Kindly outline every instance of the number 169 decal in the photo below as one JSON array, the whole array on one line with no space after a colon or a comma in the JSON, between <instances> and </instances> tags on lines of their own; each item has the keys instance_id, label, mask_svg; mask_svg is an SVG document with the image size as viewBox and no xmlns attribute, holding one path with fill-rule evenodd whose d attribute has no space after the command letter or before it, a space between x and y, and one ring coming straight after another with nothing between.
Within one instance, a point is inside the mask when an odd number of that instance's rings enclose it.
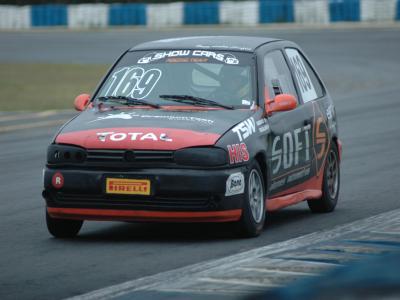
<instances>
[{"instance_id":1,"label":"number 169 decal","mask_svg":"<svg viewBox=\"0 0 400 300\"><path fill-rule=\"evenodd\" d=\"M151 92L161 77L162 73L161 70L153 68L154 69L145 70L139 67L126 67L119 70L112 74L112 79L110 84L107 89L105 95L112 96L125 96L140 99L147 97Z\"/></svg>"}]
</instances>

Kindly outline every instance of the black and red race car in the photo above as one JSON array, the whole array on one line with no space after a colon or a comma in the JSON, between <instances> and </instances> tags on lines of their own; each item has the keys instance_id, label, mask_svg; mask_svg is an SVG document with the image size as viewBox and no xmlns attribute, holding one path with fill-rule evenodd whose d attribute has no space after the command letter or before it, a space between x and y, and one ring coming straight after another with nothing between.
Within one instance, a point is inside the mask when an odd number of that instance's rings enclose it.
<instances>
[{"instance_id":1,"label":"black and red race car","mask_svg":"<svg viewBox=\"0 0 400 300\"><path fill-rule=\"evenodd\" d=\"M91 97L85 94L78 96L75 101L75 108L82 112L61 128L48 148L44 179L47 225L50 233L56 237L72 237L78 233L84 220L103 220L177 222L232 222L243 236L256 236L262 231L267 213L306 200L312 212L329 212L335 209L339 193L341 145L339 139L334 105L323 83L302 50L294 42L260 37L226 36L176 38L143 43L128 50L117 60Z\"/></svg>"}]
</instances>

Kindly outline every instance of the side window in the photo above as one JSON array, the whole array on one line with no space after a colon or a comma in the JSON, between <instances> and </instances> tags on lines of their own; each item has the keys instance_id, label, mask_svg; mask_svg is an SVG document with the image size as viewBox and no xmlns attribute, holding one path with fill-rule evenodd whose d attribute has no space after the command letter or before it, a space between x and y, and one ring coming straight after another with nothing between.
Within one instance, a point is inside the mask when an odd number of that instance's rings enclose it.
<instances>
[{"instance_id":1,"label":"side window","mask_svg":"<svg viewBox=\"0 0 400 300\"><path fill-rule=\"evenodd\" d=\"M264 74L265 86L268 87L269 97L272 99L277 95L284 93L293 95L297 98L296 92L289 68L286 63L284 56L280 50L276 50L266 54L264 58Z\"/></svg>"},{"instance_id":2,"label":"side window","mask_svg":"<svg viewBox=\"0 0 400 300\"><path fill-rule=\"evenodd\" d=\"M300 54L298 50L291 48L287 48L285 51L288 57L294 71L301 95L304 102L308 102L314 100L323 96L323 89L317 76L309 64L304 58L302 54Z\"/></svg>"}]
</instances>

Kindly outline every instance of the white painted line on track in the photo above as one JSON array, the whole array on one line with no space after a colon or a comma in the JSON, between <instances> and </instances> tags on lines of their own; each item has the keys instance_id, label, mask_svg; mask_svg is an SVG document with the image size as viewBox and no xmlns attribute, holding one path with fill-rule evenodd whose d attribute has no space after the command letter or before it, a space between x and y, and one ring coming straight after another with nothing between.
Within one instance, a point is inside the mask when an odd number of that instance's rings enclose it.
<instances>
[{"instance_id":1,"label":"white painted line on track","mask_svg":"<svg viewBox=\"0 0 400 300\"><path fill-rule=\"evenodd\" d=\"M61 125L68 121L70 119L62 119L60 120L52 120L37 122L25 124L12 125L6 126L1 126L0 129L0 133L4 133L19 130L31 129L35 128L46 127Z\"/></svg>"},{"instance_id":2,"label":"white painted line on track","mask_svg":"<svg viewBox=\"0 0 400 300\"><path fill-rule=\"evenodd\" d=\"M10 121L23 120L28 120L33 119L42 118L58 114L61 111L57 110L48 110L39 112L19 113L16 113L8 115L2 116L0 116L0 122Z\"/></svg>"},{"instance_id":3,"label":"white painted line on track","mask_svg":"<svg viewBox=\"0 0 400 300\"><path fill-rule=\"evenodd\" d=\"M108 299L125 295L137 291L181 291L185 292L193 290L191 288L201 281L209 279L215 274L226 274L234 268L238 269L245 264L249 264L268 255L276 254L305 247L339 238L352 233L357 233L357 236L382 228L389 228L391 223L396 225L400 217L400 209L391 211L343 225L338 226L330 230L316 232L285 241L269 245L219 259L212 260L157 274L129 281L119 284L104 288L82 295L71 298L68 300L79 300ZM263 280L271 280L271 285L279 285L278 282L285 283L286 278L279 279L279 273L272 273L271 277ZM232 278L227 280L239 281L241 285L249 285L241 278ZM222 281L216 277L211 279L216 282L227 283L226 278ZM299 265L303 266L312 262L299 261ZM295 264L296 260L290 259L290 264ZM201 292L205 290L196 289L196 292ZM315 264L324 265L323 261ZM264 282L262 287L269 287ZM276 260L275 257L267 260ZM221 290L225 289L222 285Z\"/></svg>"}]
</instances>

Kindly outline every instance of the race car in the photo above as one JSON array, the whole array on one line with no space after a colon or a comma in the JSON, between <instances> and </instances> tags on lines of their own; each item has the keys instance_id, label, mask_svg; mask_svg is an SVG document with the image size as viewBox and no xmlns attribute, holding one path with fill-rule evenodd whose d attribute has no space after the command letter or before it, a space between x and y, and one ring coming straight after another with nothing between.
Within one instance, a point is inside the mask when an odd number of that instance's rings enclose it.
<instances>
[{"instance_id":1,"label":"race car","mask_svg":"<svg viewBox=\"0 0 400 300\"><path fill-rule=\"evenodd\" d=\"M46 219L49 232L55 237L64 238L74 237L79 233L84 220L116 220L132 222L232 222L232 229L245 238L261 234L268 213L306 200L312 212L321 213L333 211L338 201L340 182L341 143L339 139L335 107L322 81L303 51L293 42L272 38L240 36L204 36L167 39L143 43L128 50L116 61L92 95L82 94L75 99L75 107L80 113L61 128L47 149L47 161L44 171L44 187L43 196L46 202Z\"/></svg>"}]
</instances>

